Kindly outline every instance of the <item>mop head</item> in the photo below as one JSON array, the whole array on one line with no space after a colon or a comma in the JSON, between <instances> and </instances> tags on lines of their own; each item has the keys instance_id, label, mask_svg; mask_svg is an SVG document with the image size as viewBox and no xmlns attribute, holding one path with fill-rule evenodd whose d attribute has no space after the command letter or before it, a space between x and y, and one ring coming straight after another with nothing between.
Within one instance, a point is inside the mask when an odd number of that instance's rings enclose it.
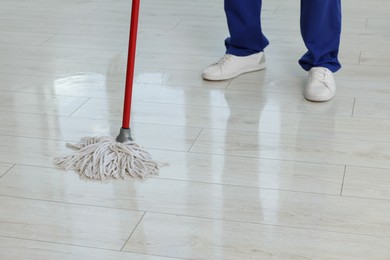
<instances>
[{"instance_id":1,"label":"mop head","mask_svg":"<svg viewBox=\"0 0 390 260\"><path fill-rule=\"evenodd\" d=\"M71 148L76 151L69 155L55 158L55 163L63 169L76 171L84 179L102 180L123 178L130 176L139 179L143 179L149 176L158 174L159 166L157 162L153 161L150 154L137 144L131 141L121 143L110 137L84 137L79 144L67 144L67 147Z\"/></svg>"}]
</instances>

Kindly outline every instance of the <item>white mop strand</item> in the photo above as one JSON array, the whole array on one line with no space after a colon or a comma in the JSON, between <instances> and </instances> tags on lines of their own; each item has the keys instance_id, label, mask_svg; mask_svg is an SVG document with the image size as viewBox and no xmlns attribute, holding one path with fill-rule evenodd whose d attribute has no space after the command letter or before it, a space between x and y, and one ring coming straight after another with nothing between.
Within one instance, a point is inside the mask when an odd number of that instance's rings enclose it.
<instances>
[{"instance_id":1,"label":"white mop strand","mask_svg":"<svg viewBox=\"0 0 390 260\"><path fill-rule=\"evenodd\" d=\"M139 145L131 141L123 143L118 142L114 139L110 137L84 137L79 144L68 144L66 146L75 150L72 154L66 156L55 158L55 163L65 170L72 170L77 171L81 178L86 178L98 180L125 178L127 175L139 179L143 179L151 175L157 175L159 170L159 164L152 159L150 154Z\"/></svg>"}]
</instances>

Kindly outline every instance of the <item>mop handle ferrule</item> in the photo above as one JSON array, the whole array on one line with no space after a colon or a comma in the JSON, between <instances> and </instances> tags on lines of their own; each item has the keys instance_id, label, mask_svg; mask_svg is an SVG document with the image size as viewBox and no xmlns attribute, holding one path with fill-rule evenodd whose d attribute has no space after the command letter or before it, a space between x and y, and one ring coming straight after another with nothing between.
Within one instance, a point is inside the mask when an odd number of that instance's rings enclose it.
<instances>
[{"instance_id":1,"label":"mop handle ferrule","mask_svg":"<svg viewBox=\"0 0 390 260\"><path fill-rule=\"evenodd\" d=\"M131 132L131 129L130 128L126 129L122 128L121 127L119 135L116 137L116 141L122 143L130 141L134 141L133 140Z\"/></svg>"}]
</instances>

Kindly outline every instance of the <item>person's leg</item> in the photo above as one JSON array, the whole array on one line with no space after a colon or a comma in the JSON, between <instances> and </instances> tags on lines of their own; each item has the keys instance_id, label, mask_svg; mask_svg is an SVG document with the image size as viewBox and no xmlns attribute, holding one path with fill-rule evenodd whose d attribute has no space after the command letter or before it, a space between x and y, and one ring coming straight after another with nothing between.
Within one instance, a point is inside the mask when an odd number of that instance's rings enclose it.
<instances>
[{"instance_id":1,"label":"person's leg","mask_svg":"<svg viewBox=\"0 0 390 260\"><path fill-rule=\"evenodd\" d=\"M207 80L224 80L231 79L245 73L261 70L265 68L265 57L263 51L269 42L263 34L261 28L261 23L260 19L261 15L261 0L225 0L225 9L230 36L225 40L226 54L216 63L210 66L203 71L202 77Z\"/></svg>"},{"instance_id":2,"label":"person's leg","mask_svg":"<svg viewBox=\"0 0 390 260\"><path fill-rule=\"evenodd\" d=\"M262 1L260 0L224 0L225 10L230 36L225 40L226 50L226 54L231 54L237 56L247 56L256 53L262 52L269 43L265 36L262 34L261 21L260 22Z\"/></svg>"},{"instance_id":3,"label":"person's leg","mask_svg":"<svg viewBox=\"0 0 390 260\"><path fill-rule=\"evenodd\" d=\"M300 65L304 70L309 71L309 77L305 88L304 95L307 100L314 101L327 101L333 98L336 93L336 86L333 74L341 68L338 58L341 30L341 0L301 0L301 33L306 46L308 50L299 61Z\"/></svg>"},{"instance_id":4,"label":"person's leg","mask_svg":"<svg viewBox=\"0 0 390 260\"><path fill-rule=\"evenodd\" d=\"M324 67L328 69L332 72L338 71L341 67L338 57L340 41L342 16L341 11L341 0L301 0L301 33L306 46L308 50L306 54L303 55L299 62L303 69L307 71L314 67Z\"/></svg>"}]
</instances>

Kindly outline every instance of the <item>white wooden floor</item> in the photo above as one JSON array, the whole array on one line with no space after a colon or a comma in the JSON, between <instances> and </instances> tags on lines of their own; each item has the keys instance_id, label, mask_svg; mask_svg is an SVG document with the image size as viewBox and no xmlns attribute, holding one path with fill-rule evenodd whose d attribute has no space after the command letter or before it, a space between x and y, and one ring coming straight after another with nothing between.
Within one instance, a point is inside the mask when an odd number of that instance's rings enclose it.
<instances>
[{"instance_id":1,"label":"white wooden floor","mask_svg":"<svg viewBox=\"0 0 390 260\"><path fill-rule=\"evenodd\" d=\"M58 170L53 164L53 157L69 152L64 146L67 141L77 142L83 136L107 135L116 136L120 127L131 1L125 0L0 0L0 260L37 259L207 259L245 260L250 259L361 259L365 260L390 259L390 19L390 2L383 0L343 0L344 20L341 55L344 68L336 76L339 91L335 99L326 103L313 103L303 100L302 89L307 75L296 63L305 50L299 32L299 1L264 1L263 27L272 44L266 50L268 67L266 71L248 74L230 81L213 83L201 80L201 71L224 53L223 41L227 34L222 0L142 0L134 97L133 130L138 143L146 147L159 162L167 163L158 177L141 182L132 179L101 183L82 181L75 173Z\"/></svg>"}]
</instances>

